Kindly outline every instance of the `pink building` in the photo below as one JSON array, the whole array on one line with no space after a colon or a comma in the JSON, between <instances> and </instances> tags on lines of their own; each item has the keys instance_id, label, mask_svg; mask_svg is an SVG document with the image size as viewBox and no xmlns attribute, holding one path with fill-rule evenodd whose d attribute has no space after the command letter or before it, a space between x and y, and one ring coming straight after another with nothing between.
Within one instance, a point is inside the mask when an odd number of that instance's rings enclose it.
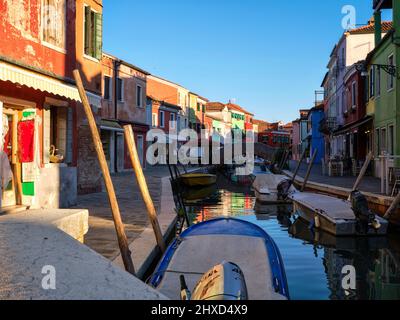
<instances>
[{"instance_id":1,"label":"pink building","mask_svg":"<svg viewBox=\"0 0 400 320\"><path fill-rule=\"evenodd\" d=\"M300 135L300 120L295 120L294 122L293 120L293 125L292 144L292 160L294 160L299 161L301 156L301 147L302 143Z\"/></svg>"}]
</instances>

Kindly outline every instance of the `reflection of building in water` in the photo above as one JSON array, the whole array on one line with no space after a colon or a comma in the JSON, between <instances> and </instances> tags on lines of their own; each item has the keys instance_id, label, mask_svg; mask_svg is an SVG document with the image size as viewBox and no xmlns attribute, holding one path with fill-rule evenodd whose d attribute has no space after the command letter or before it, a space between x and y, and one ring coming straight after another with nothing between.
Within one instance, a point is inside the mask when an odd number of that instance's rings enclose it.
<instances>
[{"instance_id":1,"label":"reflection of building in water","mask_svg":"<svg viewBox=\"0 0 400 320\"><path fill-rule=\"evenodd\" d=\"M383 249L379 251L378 257L375 261L373 271L370 272L368 280L370 284L370 298L377 300L396 300L400 299L400 257L387 249Z\"/></svg>"},{"instance_id":2,"label":"reflection of building in water","mask_svg":"<svg viewBox=\"0 0 400 320\"><path fill-rule=\"evenodd\" d=\"M323 261L327 277L328 283L328 287L331 291L330 300L341 300L348 299L342 287L342 270L344 266L349 265L353 265L353 261L349 258L341 255L336 249L330 248L324 248L324 257Z\"/></svg>"}]
</instances>

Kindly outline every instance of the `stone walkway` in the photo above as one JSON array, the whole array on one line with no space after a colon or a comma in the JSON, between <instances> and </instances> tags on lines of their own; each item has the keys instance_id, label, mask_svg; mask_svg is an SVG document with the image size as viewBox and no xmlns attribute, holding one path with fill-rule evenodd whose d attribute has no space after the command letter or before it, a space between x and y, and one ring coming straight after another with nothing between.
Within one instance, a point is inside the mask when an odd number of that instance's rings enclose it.
<instances>
[{"instance_id":1,"label":"stone walkway","mask_svg":"<svg viewBox=\"0 0 400 320\"><path fill-rule=\"evenodd\" d=\"M79 196L77 208L89 209L89 231L85 237L85 244L105 257L112 260L119 255L119 248L118 244L107 193L105 192ZM142 233L146 226L150 223L147 216L147 212L144 204L133 172L129 172L112 176L123 221L124 222L129 243L135 240ZM161 179L169 174L167 167L150 167L145 170L145 174L151 196L154 202L155 207L159 212L161 191Z\"/></svg>"},{"instance_id":2,"label":"stone walkway","mask_svg":"<svg viewBox=\"0 0 400 320\"><path fill-rule=\"evenodd\" d=\"M341 187L348 188L352 188L357 178L352 176L338 177L331 177L322 175L322 165L314 165L310 177L310 181ZM360 191L369 192L377 194L381 194L381 179L369 176L365 176L362 181L360 185ZM307 170L307 163L302 163L298 176L305 177ZM298 161L290 161L290 171L294 172L297 166Z\"/></svg>"}]
</instances>

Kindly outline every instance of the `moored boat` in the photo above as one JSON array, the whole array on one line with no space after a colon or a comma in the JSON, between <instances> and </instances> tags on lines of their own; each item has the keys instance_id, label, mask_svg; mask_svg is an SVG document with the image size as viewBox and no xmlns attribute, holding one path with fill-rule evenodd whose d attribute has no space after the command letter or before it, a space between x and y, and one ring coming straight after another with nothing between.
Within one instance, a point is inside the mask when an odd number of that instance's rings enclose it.
<instances>
[{"instance_id":1,"label":"moored boat","mask_svg":"<svg viewBox=\"0 0 400 320\"><path fill-rule=\"evenodd\" d=\"M289 300L289 295L285 271L280 253L273 239L261 228L249 222L230 218L219 218L194 225L186 230L170 245L150 280L150 284L156 289L171 299L179 300L183 296L189 295L180 292L192 292L192 300Z\"/></svg>"},{"instance_id":2,"label":"moored boat","mask_svg":"<svg viewBox=\"0 0 400 320\"><path fill-rule=\"evenodd\" d=\"M217 176L212 174L198 173L189 173L187 174L181 174L180 178L183 184L187 186L194 187L200 187L209 186L217 183Z\"/></svg>"},{"instance_id":3,"label":"moored boat","mask_svg":"<svg viewBox=\"0 0 400 320\"><path fill-rule=\"evenodd\" d=\"M286 203L288 202L287 198L284 199L279 196L278 186L285 180L287 180L287 177L282 175L276 175L268 172L263 174L255 174L255 179L252 186L256 195L257 201L263 204L269 204ZM289 185L289 193L295 192L296 190L293 185Z\"/></svg>"},{"instance_id":4,"label":"moored boat","mask_svg":"<svg viewBox=\"0 0 400 320\"><path fill-rule=\"evenodd\" d=\"M306 192L293 193L288 196L293 202L293 207L294 213L299 215L303 219L310 223L313 228L320 229L338 236L356 236L379 235L386 235L388 227L388 221L371 212L368 208L367 201L360 192L353 192L351 197L352 201L343 200L325 195Z\"/></svg>"}]
</instances>

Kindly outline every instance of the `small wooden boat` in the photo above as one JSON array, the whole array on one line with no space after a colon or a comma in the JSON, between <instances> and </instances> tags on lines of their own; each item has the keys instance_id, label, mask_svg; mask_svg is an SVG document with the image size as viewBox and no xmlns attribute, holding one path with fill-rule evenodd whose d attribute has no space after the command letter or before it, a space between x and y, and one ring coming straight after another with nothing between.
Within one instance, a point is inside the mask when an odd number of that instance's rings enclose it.
<instances>
[{"instance_id":1,"label":"small wooden boat","mask_svg":"<svg viewBox=\"0 0 400 320\"><path fill-rule=\"evenodd\" d=\"M287 177L282 175L277 175L270 173L265 173L263 174L256 174L255 177L256 177L253 183L253 187L258 202L265 204L269 204L286 203L289 201L286 199L279 199L278 192L278 185L285 180L287 180ZM289 193L297 191L291 184L289 191Z\"/></svg>"},{"instance_id":2,"label":"small wooden boat","mask_svg":"<svg viewBox=\"0 0 400 320\"><path fill-rule=\"evenodd\" d=\"M190 173L186 174L181 174L180 178L183 184L190 187L200 187L209 186L215 184L217 180L217 176L212 174L198 173Z\"/></svg>"},{"instance_id":3,"label":"small wooden boat","mask_svg":"<svg viewBox=\"0 0 400 320\"><path fill-rule=\"evenodd\" d=\"M313 228L323 230L338 236L378 235L386 235L388 227L388 221L370 212L366 203L366 199L360 199L361 202L355 201L354 203L325 195L306 192L297 192L288 195L293 202L293 207L294 213L299 215L303 219L310 223ZM356 195L359 197L360 193Z\"/></svg>"},{"instance_id":4,"label":"small wooden boat","mask_svg":"<svg viewBox=\"0 0 400 320\"><path fill-rule=\"evenodd\" d=\"M150 280L150 284L160 292L171 299L178 300L183 297L182 292L192 290L194 294L190 294L193 300L289 300L289 295L285 271L279 250L273 240L263 229L249 222L230 218L219 218L194 225L186 230L170 245Z\"/></svg>"}]
</instances>

